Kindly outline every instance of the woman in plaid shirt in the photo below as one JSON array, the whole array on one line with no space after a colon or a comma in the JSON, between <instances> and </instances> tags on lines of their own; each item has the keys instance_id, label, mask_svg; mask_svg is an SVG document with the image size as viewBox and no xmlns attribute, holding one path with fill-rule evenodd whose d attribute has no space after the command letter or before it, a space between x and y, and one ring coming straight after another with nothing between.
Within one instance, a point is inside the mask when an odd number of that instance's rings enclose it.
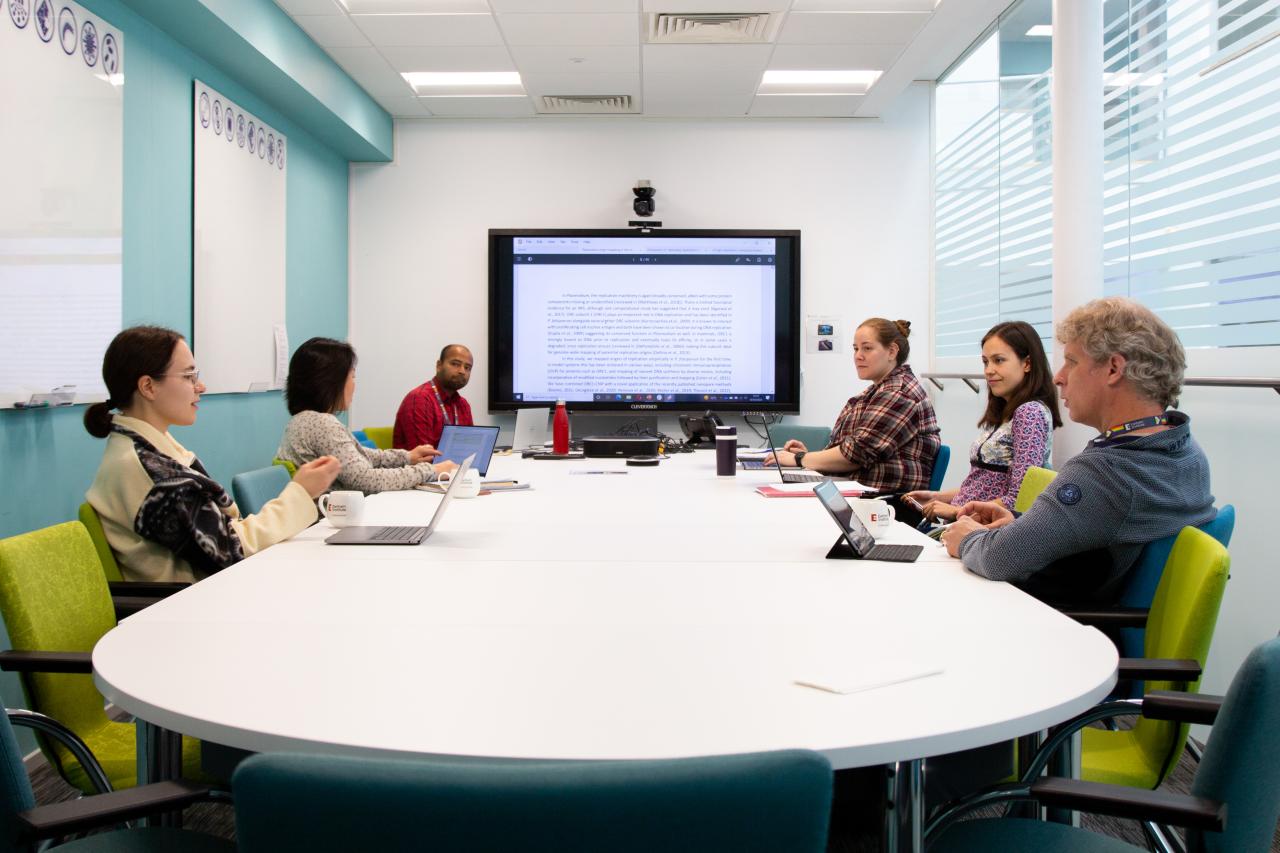
<instances>
[{"instance_id":1,"label":"woman in plaid shirt","mask_svg":"<svg viewBox=\"0 0 1280 853\"><path fill-rule=\"evenodd\" d=\"M910 322L871 318L857 328L854 339L855 365L859 378L873 383L861 394L850 399L840 413L826 449L811 451L800 441L789 440L777 454L777 462L784 466L797 466L852 478L879 492L901 492L927 488L940 445L939 428L931 402L907 362L909 351Z\"/></svg>"}]
</instances>

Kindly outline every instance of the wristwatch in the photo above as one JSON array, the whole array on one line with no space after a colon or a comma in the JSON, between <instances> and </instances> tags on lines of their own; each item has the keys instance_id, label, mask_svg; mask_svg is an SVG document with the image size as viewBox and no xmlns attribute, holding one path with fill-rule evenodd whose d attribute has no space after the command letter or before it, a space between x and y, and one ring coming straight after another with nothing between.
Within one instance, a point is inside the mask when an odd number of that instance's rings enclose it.
<instances>
[{"instance_id":1,"label":"wristwatch","mask_svg":"<svg viewBox=\"0 0 1280 853\"><path fill-rule=\"evenodd\" d=\"M797 467L803 467L803 459L807 452L808 451L799 451L794 453L795 463Z\"/></svg>"}]
</instances>

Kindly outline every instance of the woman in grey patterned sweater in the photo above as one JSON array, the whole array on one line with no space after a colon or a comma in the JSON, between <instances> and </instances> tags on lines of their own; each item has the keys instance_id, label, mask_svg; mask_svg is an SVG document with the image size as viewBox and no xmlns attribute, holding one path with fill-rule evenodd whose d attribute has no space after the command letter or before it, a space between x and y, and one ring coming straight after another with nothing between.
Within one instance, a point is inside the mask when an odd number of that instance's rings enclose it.
<instances>
[{"instance_id":1,"label":"woman in grey patterned sweater","mask_svg":"<svg viewBox=\"0 0 1280 853\"><path fill-rule=\"evenodd\" d=\"M286 402L292 418L286 426L277 456L298 466L321 456L334 456L342 463L342 471L334 482L332 489L358 490L367 493L406 489L434 480L438 474L455 469L457 464L448 461L432 464L429 460L440 454L428 444L409 450L374 450L362 447L335 414L349 408L355 389L355 352L347 342L317 337L306 341L292 356L286 387Z\"/></svg>"}]
</instances>

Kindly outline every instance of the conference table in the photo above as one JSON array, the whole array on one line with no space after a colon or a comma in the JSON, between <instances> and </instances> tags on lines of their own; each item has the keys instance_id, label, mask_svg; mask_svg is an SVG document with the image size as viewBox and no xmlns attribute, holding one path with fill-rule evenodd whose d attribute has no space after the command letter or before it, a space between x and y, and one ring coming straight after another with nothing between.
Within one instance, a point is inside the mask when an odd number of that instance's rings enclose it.
<instances>
[{"instance_id":1,"label":"conference table","mask_svg":"<svg viewBox=\"0 0 1280 853\"><path fill-rule=\"evenodd\" d=\"M93 650L95 681L106 699L138 717L147 732L168 730L247 750L382 756L440 756L519 760L657 759L800 748L818 750L838 769L887 765L897 781L886 838L893 849L921 849L921 759L1025 736L1060 722L1104 698L1115 682L1117 652L1107 639L1008 585L975 577L924 535L897 522L882 541L923 544L925 551L914 564L825 558L839 532L815 497L761 497L755 487L779 482L773 469L716 476L714 452L675 454L655 468L627 467L622 459L538 460L496 455L487 476L531 483L531 489L453 500L432 536L419 546L330 546L322 542L333 530L327 520L122 621ZM367 497L364 523L425 525L441 497L409 490ZM893 679L896 673L908 680L846 694L796 683L840 687Z\"/></svg>"}]
</instances>

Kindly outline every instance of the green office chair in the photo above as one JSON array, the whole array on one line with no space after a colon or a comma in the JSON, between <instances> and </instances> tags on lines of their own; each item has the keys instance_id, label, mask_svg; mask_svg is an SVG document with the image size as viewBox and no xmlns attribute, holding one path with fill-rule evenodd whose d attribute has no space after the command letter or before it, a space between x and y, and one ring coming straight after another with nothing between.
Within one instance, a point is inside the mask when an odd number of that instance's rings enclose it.
<instances>
[{"instance_id":1,"label":"green office chair","mask_svg":"<svg viewBox=\"0 0 1280 853\"><path fill-rule=\"evenodd\" d=\"M296 475L297 467L293 462L278 457L272 459L272 465L283 467L288 473L290 478Z\"/></svg>"},{"instance_id":2,"label":"green office chair","mask_svg":"<svg viewBox=\"0 0 1280 853\"><path fill-rule=\"evenodd\" d=\"M232 490L233 496L242 516L257 514L266 503L278 497L283 489L290 483L291 475L283 465L273 465L234 475L232 479Z\"/></svg>"},{"instance_id":3,"label":"green office chair","mask_svg":"<svg viewBox=\"0 0 1280 853\"><path fill-rule=\"evenodd\" d=\"M820 853L825 847L832 790L832 771L825 757L809 751L794 750L744 755L666 760L575 762L473 762L263 754L245 759L233 777L238 845L242 853L290 849L316 852L353 850L460 852L480 850L519 850L525 853L648 852L658 850L737 851L778 851Z\"/></svg>"},{"instance_id":4,"label":"green office chair","mask_svg":"<svg viewBox=\"0 0 1280 853\"><path fill-rule=\"evenodd\" d=\"M14 651L0 653L0 669L19 672L29 708L59 720L83 739L100 761L113 787L130 787L136 784L137 766L134 724L110 720L104 710L105 701L92 683L90 653L97 641L117 623L112 600L97 552L84 525L75 521L0 540L0 608ZM73 753L41 735L37 739L44 755L67 782L88 794L96 788ZM199 742L183 738L183 774L198 779Z\"/></svg>"},{"instance_id":5,"label":"green office chair","mask_svg":"<svg viewBox=\"0 0 1280 853\"><path fill-rule=\"evenodd\" d=\"M391 449L393 445L393 427L367 427L362 430L368 439L374 443L378 449Z\"/></svg>"},{"instance_id":6,"label":"green office chair","mask_svg":"<svg viewBox=\"0 0 1280 853\"><path fill-rule=\"evenodd\" d=\"M78 515L80 521L87 530L102 567L103 572L108 582L123 582L123 577L113 551L108 542L98 514L88 502L80 504Z\"/></svg>"},{"instance_id":7,"label":"green office chair","mask_svg":"<svg viewBox=\"0 0 1280 853\"><path fill-rule=\"evenodd\" d=\"M811 451L821 450L829 446L830 442L831 431L828 427L780 424L776 426L770 426L770 432L776 447L781 448L789 440L799 440Z\"/></svg>"},{"instance_id":8,"label":"green office chair","mask_svg":"<svg viewBox=\"0 0 1280 853\"><path fill-rule=\"evenodd\" d=\"M1033 466L1027 469L1015 499L1014 512L1023 513L1027 511L1035 500L1056 477L1058 472L1043 467Z\"/></svg>"},{"instance_id":9,"label":"green office chair","mask_svg":"<svg viewBox=\"0 0 1280 853\"><path fill-rule=\"evenodd\" d=\"M23 710L8 710L0 716L0 853L35 853L39 842L175 810L210 797L210 789L183 780L160 783L125 792L109 793L36 808L33 793L13 729L14 724L34 729L82 755L81 764L92 771L97 766L93 756L74 734L51 718ZM233 853L236 845L208 836L165 827L112 831L57 845L57 850L77 853Z\"/></svg>"},{"instance_id":10,"label":"green office chair","mask_svg":"<svg viewBox=\"0 0 1280 853\"><path fill-rule=\"evenodd\" d=\"M997 786L964 799L937 816L928 826L926 840L931 853L967 853L971 851L1035 851L1041 853L1144 850L1064 824L1023 819L995 818L954 822L969 810L1006 800L1032 799L1044 805L1130 818L1167 821L1188 828L1187 849L1216 853L1269 850L1280 813L1280 639L1274 639L1254 649L1237 672L1225 698L1169 693L1151 693L1138 704L1117 703L1117 713L1138 714L1179 725L1212 723L1213 729L1188 796L1166 792L1125 789L1086 781L1054 778ZM1057 744L1070 734L1055 737Z\"/></svg>"}]
</instances>

